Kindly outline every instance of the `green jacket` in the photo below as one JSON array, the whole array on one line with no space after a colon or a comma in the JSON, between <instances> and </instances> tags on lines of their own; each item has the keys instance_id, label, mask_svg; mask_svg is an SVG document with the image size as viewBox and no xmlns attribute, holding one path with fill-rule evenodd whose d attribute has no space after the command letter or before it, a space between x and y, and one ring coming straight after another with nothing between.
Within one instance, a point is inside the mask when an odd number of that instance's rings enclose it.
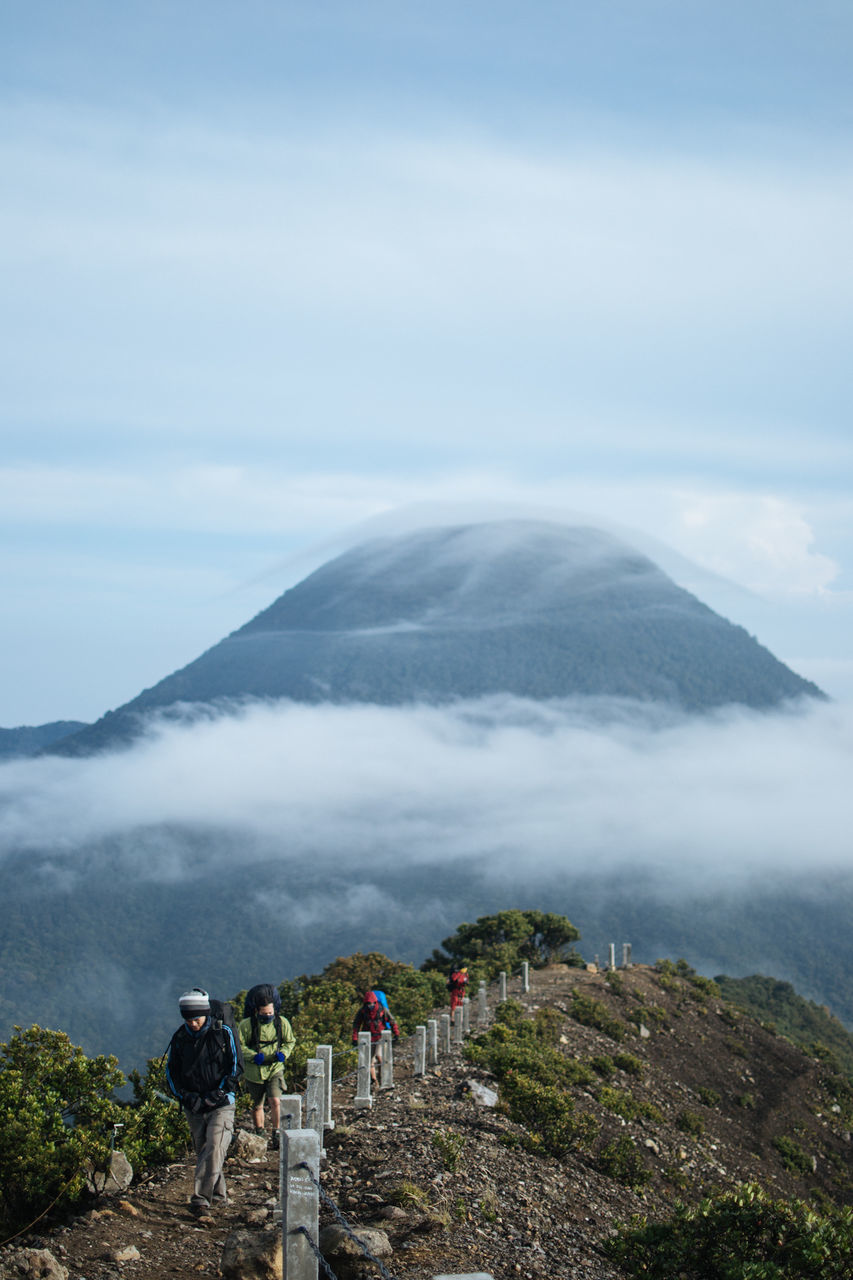
<instances>
[{"instance_id":1,"label":"green jacket","mask_svg":"<svg viewBox=\"0 0 853 1280\"><path fill-rule=\"evenodd\" d=\"M276 1059L277 1044L277 1035L275 1022L258 1024L259 1044L257 1048L250 1042L252 1038L252 1018L246 1018L240 1022L238 1030L245 1071L245 1080L257 1083L264 1082L276 1074L284 1074L284 1064ZM290 1023L285 1017L279 1015L282 1027L281 1051L286 1057L290 1055L297 1042ZM264 1064L255 1063L254 1058L259 1051L265 1054Z\"/></svg>"}]
</instances>

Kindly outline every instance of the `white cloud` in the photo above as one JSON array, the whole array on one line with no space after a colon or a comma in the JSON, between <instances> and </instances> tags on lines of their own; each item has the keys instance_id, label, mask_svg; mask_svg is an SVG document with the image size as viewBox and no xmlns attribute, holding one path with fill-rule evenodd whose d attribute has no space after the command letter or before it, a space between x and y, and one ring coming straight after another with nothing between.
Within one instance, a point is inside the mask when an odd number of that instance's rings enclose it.
<instances>
[{"instance_id":1,"label":"white cloud","mask_svg":"<svg viewBox=\"0 0 853 1280\"><path fill-rule=\"evenodd\" d=\"M0 772L0 849L7 853L29 847L50 853L56 866L82 874L95 863L97 842L108 838L126 849L128 876L174 880L194 871L173 832L183 827L204 830L208 870L217 858L310 858L369 878L404 857L408 865L445 865L463 858L497 877L535 878L568 867L636 862L678 876L734 876L764 870L850 868L851 800L847 782L853 762L853 719L848 708L826 706L775 715L733 712L696 721L628 703L610 704L607 723L596 723L588 703L539 704L499 697L450 709L261 705L190 726L163 726L130 751L80 760L48 759L8 764Z\"/></svg>"}]
</instances>

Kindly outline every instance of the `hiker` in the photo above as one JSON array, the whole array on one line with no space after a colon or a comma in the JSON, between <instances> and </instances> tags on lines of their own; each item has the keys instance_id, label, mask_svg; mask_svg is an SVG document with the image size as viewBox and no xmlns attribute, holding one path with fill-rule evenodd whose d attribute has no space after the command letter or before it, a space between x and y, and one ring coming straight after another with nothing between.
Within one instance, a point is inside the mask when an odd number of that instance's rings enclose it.
<instances>
[{"instance_id":1,"label":"hiker","mask_svg":"<svg viewBox=\"0 0 853 1280\"><path fill-rule=\"evenodd\" d=\"M239 1038L245 1064L245 1083L252 1105L252 1112L255 1134L264 1134L264 1101L268 1098L272 1131L272 1149L279 1149L280 1137L281 1098L285 1091L285 1076L284 1065L297 1043L290 1022L280 1012L280 995L277 988L271 984L259 984L247 993L245 1005L246 1016L238 1026Z\"/></svg>"},{"instance_id":2,"label":"hiker","mask_svg":"<svg viewBox=\"0 0 853 1280\"><path fill-rule=\"evenodd\" d=\"M455 1024L455 1010L462 1004L468 979L468 966L462 966L451 971L447 984L447 988L450 994L450 1009L451 1025Z\"/></svg>"},{"instance_id":3,"label":"hiker","mask_svg":"<svg viewBox=\"0 0 853 1280\"><path fill-rule=\"evenodd\" d=\"M166 1078L169 1089L183 1107L191 1133L196 1159L193 1194L190 1201L190 1212L198 1218L208 1214L211 1206L228 1204L223 1164L233 1134L236 1088L241 1069L236 1042L226 1022L212 1016L210 998L202 988L194 988L179 996L179 1007L183 1022L170 1040L166 1068Z\"/></svg>"},{"instance_id":4,"label":"hiker","mask_svg":"<svg viewBox=\"0 0 853 1280\"><path fill-rule=\"evenodd\" d=\"M368 990L365 994L362 1004L355 1016L352 1034L353 1044L357 1045L359 1032L369 1031L371 1035L371 1051L370 1078L375 1086L379 1083L376 1072L376 1067L382 1064L381 1037L382 1032L387 1029L391 1030L395 1044L399 1036L399 1029L388 1008L378 999L376 991Z\"/></svg>"}]
</instances>

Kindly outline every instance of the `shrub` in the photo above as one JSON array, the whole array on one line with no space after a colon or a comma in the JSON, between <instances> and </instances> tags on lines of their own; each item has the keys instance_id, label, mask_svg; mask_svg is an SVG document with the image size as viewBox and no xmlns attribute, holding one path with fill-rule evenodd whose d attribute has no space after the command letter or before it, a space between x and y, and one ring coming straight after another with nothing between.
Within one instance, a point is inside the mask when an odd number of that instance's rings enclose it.
<instances>
[{"instance_id":1,"label":"shrub","mask_svg":"<svg viewBox=\"0 0 853 1280\"><path fill-rule=\"evenodd\" d=\"M636 1144L625 1134L611 1142L600 1151L597 1158L598 1166L603 1173L617 1181L633 1188L639 1187L649 1181L651 1176L644 1163Z\"/></svg>"},{"instance_id":2,"label":"shrub","mask_svg":"<svg viewBox=\"0 0 853 1280\"><path fill-rule=\"evenodd\" d=\"M595 1027L617 1041L624 1039L626 1033L624 1025L612 1016L606 1006L592 997L583 994L576 989L572 989L572 1004L569 1011L572 1018L584 1025Z\"/></svg>"},{"instance_id":3,"label":"shrub","mask_svg":"<svg viewBox=\"0 0 853 1280\"><path fill-rule=\"evenodd\" d=\"M432 1139L432 1144L440 1154L446 1169L450 1172L456 1172L465 1144L465 1138L460 1134L449 1131L441 1131L433 1134Z\"/></svg>"},{"instance_id":4,"label":"shrub","mask_svg":"<svg viewBox=\"0 0 853 1280\"><path fill-rule=\"evenodd\" d=\"M719 1094L713 1089L709 1087L700 1087L697 1092L700 1099L706 1106L713 1107L717 1106L721 1100Z\"/></svg>"},{"instance_id":5,"label":"shrub","mask_svg":"<svg viewBox=\"0 0 853 1280\"><path fill-rule=\"evenodd\" d=\"M5 1236L23 1228L53 1204L73 1204L85 1190L85 1165L90 1160L97 1169L106 1167L114 1124L124 1122L123 1110L114 1099L114 1091L126 1082L113 1057L100 1056L90 1059L62 1033L33 1026L24 1032L18 1026L10 1040L0 1046L0 1167L4 1172L0 1188L0 1233Z\"/></svg>"},{"instance_id":6,"label":"shrub","mask_svg":"<svg viewBox=\"0 0 853 1280\"><path fill-rule=\"evenodd\" d=\"M629 1092L608 1086L602 1086L599 1092L598 1099L601 1105L626 1119L648 1118L659 1123L663 1120L663 1116L657 1107L650 1103L638 1100Z\"/></svg>"},{"instance_id":7,"label":"shrub","mask_svg":"<svg viewBox=\"0 0 853 1280\"><path fill-rule=\"evenodd\" d=\"M785 1167L789 1172L802 1176L807 1176L813 1173L813 1166L812 1157L792 1138L782 1135L773 1139L773 1145L779 1153Z\"/></svg>"},{"instance_id":8,"label":"shrub","mask_svg":"<svg viewBox=\"0 0 853 1280\"><path fill-rule=\"evenodd\" d=\"M675 1119L675 1124L677 1128L683 1132L696 1137L701 1136L705 1130L705 1122L702 1116L695 1112L685 1109L678 1113Z\"/></svg>"},{"instance_id":9,"label":"shrub","mask_svg":"<svg viewBox=\"0 0 853 1280\"><path fill-rule=\"evenodd\" d=\"M595 1122L589 1116L575 1116L573 1100L562 1091L510 1070L501 1083L501 1095L508 1108L510 1118L524 1125L536 1135L542 1148L552 1155L561 1156L574 1148L586 1146L593 1138L596 1128Z\"/></svg>"},{"instance_id":10,"label":"shrub","mask_svg":"<svg viewBox=\"0 0 853 1280\"><path fill-rule=\"evenodd\" d=\"M607 1055L599 1055L590 1059L590 1067L600 1076L605 1079L609 1079L614 1075L616 1068L613 1058Z\"/></svg>"},{"instance_id":11,"label":"shrub","mask_svg":"<svg viewBox=\"0 0 853 1280\"><path fill-rule=\"evenodd\" d=\"M644 1065L642 1061L634 1055L626 1052L621 1052L613 1055L613 1062L616 1067L628 1074L640 1078L644 1071Z\"/></svg>"},{"instance_id":12,"label":"shrub","mask_svg":"<svg viewBox=\"0 0 853 1280\"><path fill-rule=\"evenodd\" d=\"M846 1280L853 1264L853 1210L830 1208L819 1213L800 1201L774 1201L758 1185L745 1185L733 1191L722 1192L693 1206L678 1205L670 1220L657 1223L639 1221L623 1229L603 1246L613 1259L633 1275L656 1280L798 1280Z\"/></svg>"}]
</instances>

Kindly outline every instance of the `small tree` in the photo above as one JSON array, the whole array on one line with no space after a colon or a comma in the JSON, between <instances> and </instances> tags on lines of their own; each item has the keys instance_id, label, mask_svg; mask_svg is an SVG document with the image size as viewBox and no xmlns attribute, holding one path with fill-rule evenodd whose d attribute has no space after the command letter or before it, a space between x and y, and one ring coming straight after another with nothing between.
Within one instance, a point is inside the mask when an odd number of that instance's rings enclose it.
<instances>
[{"instance_id":1,"label":"small tree","mask_svg":"<svg viewBox=\"0 0 853 1280\"><path fill-rule=\"evenodd\" d=\"M564 916L533 910L507 910L460 925L455 934L441 942L443 950L435 950L422 967L425 971L438 970L447 974L456 964L467 963L473 980L492 980L501 970L512 971L525 959L537 968L559 960L571 963L580 961L572 945L580 936L579 931Z\"/></svg>"}]
</instances>

